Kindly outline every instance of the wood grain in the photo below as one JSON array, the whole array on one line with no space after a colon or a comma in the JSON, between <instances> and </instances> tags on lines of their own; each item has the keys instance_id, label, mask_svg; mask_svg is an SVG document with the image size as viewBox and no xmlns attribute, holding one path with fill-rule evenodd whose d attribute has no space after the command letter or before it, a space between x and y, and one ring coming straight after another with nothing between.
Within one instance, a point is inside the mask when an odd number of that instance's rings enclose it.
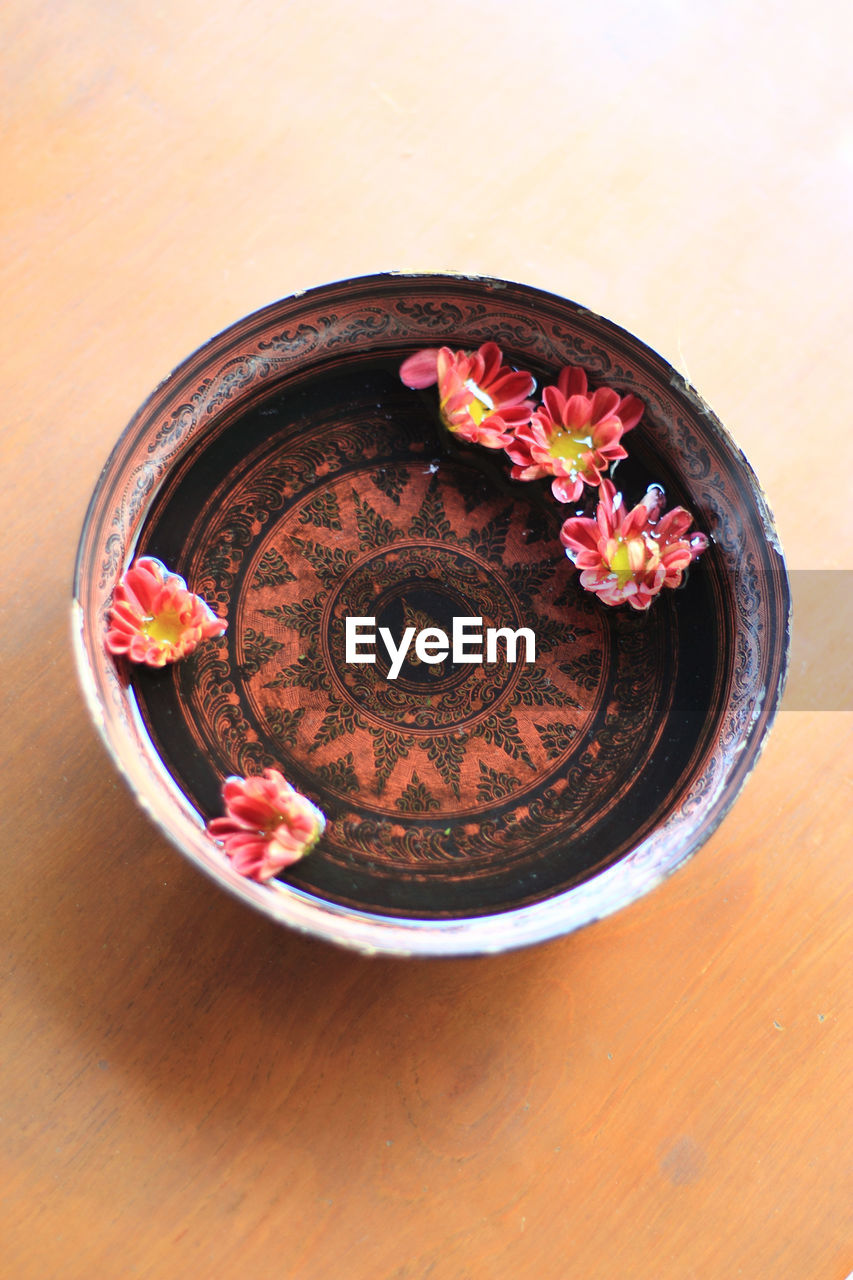
<instances>
[{"instance_id":1,"label":"wood grain","mask_svg":"<svg viewBox=\"0 0 853 1280\"><path fill-rule=\"evenodd\" d=\"M527 5L344 3L8 3L0 16L2 152L2 610L2 1103L0 1117L0 1271L19 1280L186 1276L377 1280L501 1280L505 1277L842 1280L853 1269L851 1071L851 715L840 692L836 710L785 710L738 805L702 852L660 890L621 914L549 947L476 962L372 962L294 937L247 912L194 872L154 831L110 769L78 695L67 636L71 565L87 500L108 451L137 404L179 359L221 327L272 298L325 280L393 266L487 272L563 292L633 330L688 374L744 447L771 499L792 568L836 574L841 614L851 565L849 378L851 118L844 14L829 0L807 6L601 4L590 14L536 0ZM846 625L831 648L814 627L796 657L805 669L850 664Z\"/></svg>"}]
</instances>

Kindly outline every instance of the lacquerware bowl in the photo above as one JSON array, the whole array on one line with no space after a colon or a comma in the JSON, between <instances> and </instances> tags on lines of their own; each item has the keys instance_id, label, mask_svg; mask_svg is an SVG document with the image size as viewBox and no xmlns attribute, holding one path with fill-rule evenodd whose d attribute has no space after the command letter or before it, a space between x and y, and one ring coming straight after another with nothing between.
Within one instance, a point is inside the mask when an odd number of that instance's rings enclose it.
<instances>
[{"instance_id":1,"label":"lacquerware bowl","mask_svg":"<svg viewBox=\"0 0 853 1280\"><path fill-rule=\"evenodd\" d=\"M560 936L626 905L655 886L699 848L729 809L755 762L778 705L787 664L790 591L771 515L750 466L707 406L664 360L631 335L567 299L498 280L391 274L338 282L276 303L232 326L185 361L152 395L122 434L97 485L82 531L74 584L73 639L87 703L110 753L144 810L185 856L244 902L296 929L367 952L442 956L499 951ZM398 379L401 360L423 347L475 348L489 340L544 385L567 363L584 365L591 382L640 396L647 408L615 477L629 502L637 502L654 479L713 540L681 589L664 593L646 614L607 607L582 590L557 537L567 510L552 499L547 482L512 482L504 454L456 442L439 425L436 390L410 391ZM317 850L267 887L239 877L205 831L205 820L221 812L219 789L224 775L256 773L272 764L324 809L330 822ZM135 554L156 555L229 618L228 632L180 663L159 671L126 667L105 651L106 616L115 584ZM373 666L345 662L345 618L371 615L397 635L405 625L451 629L453 616L482 616L484 627L530 627L537 637L536 663L407 663L393 682L381 649Z\"/></svg>"}]
</instances>

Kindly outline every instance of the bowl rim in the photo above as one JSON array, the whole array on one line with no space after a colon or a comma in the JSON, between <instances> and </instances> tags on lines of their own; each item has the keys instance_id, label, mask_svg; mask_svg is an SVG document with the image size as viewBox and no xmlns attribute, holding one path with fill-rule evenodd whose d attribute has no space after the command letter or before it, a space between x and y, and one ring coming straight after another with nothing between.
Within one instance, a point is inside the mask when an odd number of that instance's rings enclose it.
<instances>
[{"instance_id":1,"label":"bowl rim","mask_svg":"<svg viewBox=\"0 0 853 1280\"><path fill-rule=\"evenodd\" d=\"M84 516L75 559L70 622L76 669L88 711L111 760L138 803L168 841L218 885L268 917L297 931L367 954L403 956L459 956L500 952L555 939L615 912L648 893L692 857L728 814L761 754L781 703L790 661L791 595L784 557L769 505L754 471L729 432L697 392L657 351L617 324L560 295L519 282L467 273L390 271L339 279L279 298L229 324L185 357L147 396L118 437L100 473ZM88 642L85 605L88 539L110 482L125 452L156 400L172 385L200 372L211 356L248 321L260 326L303 298L311 302L342 288L390 283L413 286L465 283L488 291L510 289L563 305L580 317L588 316L665 368L671 385L726 448L746 482L775 564L781 595L780 624L774 637L775 681L756 690L752 718L728 765L703 801L711 807L708 820L677 853L660 860L653 856L663 828L659 826L627 855L573 887L527 906L451 919L427 919L382 915L319 898L293 885L274 880L264 886L236 874L226 860L214 861L202 818L161 762L157 792L151 793L151 762L140 755L129 735L116 737L115 723ZM122 551L122 563L130 562L143 519ZM145 514L159 489L159 483L146 494ZM147 736L137 710L138 729Z\"/></svg>"}]
</instances>

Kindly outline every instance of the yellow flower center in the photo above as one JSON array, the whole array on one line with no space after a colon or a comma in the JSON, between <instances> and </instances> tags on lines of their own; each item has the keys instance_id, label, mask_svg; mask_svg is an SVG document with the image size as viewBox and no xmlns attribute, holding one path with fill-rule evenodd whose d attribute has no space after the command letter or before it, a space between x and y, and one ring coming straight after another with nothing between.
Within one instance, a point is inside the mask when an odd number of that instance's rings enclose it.
<instances>
[{"instance_id":1,"label":"yellow flower center","mask_svg":"<svg viewBox=\"0 0 853 1280\"><path fill-rule=\"evenodd\" d=\"M573 474L577 469L581 456L593 448L593 441L591 436L579 436L558 427L550 434L547 445L552 456L571 463Z\"/></svg>"},{"instance_id":2,"label":"yellow flower center","mask_svg":"<svg viewBox=\"0 0 853 1280\"><path fill-rule=\"evenodd\" d=\"M610 556L609 563L611 571L616 574L619 589L623 588L631 581L638 569L643 567L644 555L644 544L642 539L631 539L635 552L634 563L632 567L629 543L620 538L615 552Z\"/></svg>"},{"instance_id":3,"label":"yellow flower center","mask_svg":"<svg viewBox=\"0 0 853 1280\"><path fill-rule=\"evenodd\" d=\"M615 553L610 560L610 568L617 574L618 584L620 588L624 587L631 578L631 571L628 554L628 550L626 545L621 539Z\"/></svg>"},{"instance_id":4,"label":"yellow flower center","mask_svg":"<svg viewBox=\"0 0 853 1280\"><path fill-rule=\"evenodd\" d=\"M142 629L144 633L156 642L173 645L177 644L180 639L184 629L178 613L173 611L145 617Z\"/></svg>"},{"instance_id":5,"label":"yellow flower center","mask_svg":"<svg viewBox=\"0 0 853 1280\"><path fill-rule=\"evenodd\" d=\"M466 388L471 392L473 398L468 407L468 412L478 427L486 415L494 412L495 407L491 397L470 378L465 384Z\"/></svg>"}]
</instances>

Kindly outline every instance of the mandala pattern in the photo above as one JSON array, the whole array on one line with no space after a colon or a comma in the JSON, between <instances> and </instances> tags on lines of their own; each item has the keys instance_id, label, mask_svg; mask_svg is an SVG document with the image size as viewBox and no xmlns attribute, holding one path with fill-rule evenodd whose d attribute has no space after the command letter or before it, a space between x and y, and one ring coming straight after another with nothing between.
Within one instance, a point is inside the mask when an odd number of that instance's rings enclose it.
<instances>
[{"instance_id":1,"label":"mandala pattern","mask_svg":"<svg viewBox=\"0 0 853 1280\"><path fill-rule=\"evenodd\" d=\"M276 767L325 809L329 818L322 858L343 874L357 858L376 880L391 884L401 875L445 875L455 865L468 881L528 865L593 824L604 794L615 797L643 758L668 697L660 660L669 642L665 610L652 628L599 608L582 592L557 540L561 512L527 488L515 492L475 447L442 453L437 427L408 401L391 422L360 404L343 419L314 407L312 433L294 438L286 402L277 428L247 450L223 497L205 506L190 534L194 581L203 583L207 598L230 602L228 640L203 652L181 685L182 713L201 755L216 762L222 774ZM411 650L394 680L389 678L390 657L378 636L373 664L346 663L345 624L348 617L372 618L398 642L406 629L437 627L451 635L454 617L481 619L478 630L533 631L536 661L528 662L523 638L512 661L503 641L493 662L422 662ZM311 884L308 861L296 876Z\"/></svg>"},{"instance_id":2,"label":"mandala pattern","mask_svg":"<svg viewBox=\"0 0 853 1280\"><path fill-rule=\"evenodd\" d=\"M284 765L314 768L331 765L336 748L329 729L346 726L362 806L389 816L413 806L400 804L400 794L418 774L431 799L419 809L453 815L492 806L497 795L483 790L477 764L487 746L500 749L513 782L502 794L523 794L538 780L547 758L537 735L530 735L528 707L539 707L549 724L578 733L587 716L578 697L577 682L560 670L559 660L581 652L601 662L602 628L554 619L544 598L530 595L531 568L524 543L508 538L511 510L502 496L481 503L479 525L463 508L464 468L452 463L432 474L419 462L384 469L398 484L389 494L374 486L371 472L347 472L324 489L339 516L336 530L318 521L309 539L301 535L306 504L299 503L270 530L255 556L268 561L274 549L294 570L294 581L271 589L255 588L244 595L237 628L244 638L243 680L255 719L265 723L272 696L307 710L293 758ZM424 663L411 651L397 679L388 679L390 657L380 640L372 664L345 663L345 622L348 617L372 617L399 642L405 629L439 627L450 635L454 616L481 619L482 628L530 628L541 639L536 665L510 661L504 645L496 663ZM540 578L562 592L571 574L569 565L551 556ZM260 649L262 634L269 659L260 669L255 658ZM459 751L443 752L438 742L453 736ZM406 493L406 508L393 502L397 493ZM348 773L344 798L354 791Z\"/></svg>"}]
</instances>

